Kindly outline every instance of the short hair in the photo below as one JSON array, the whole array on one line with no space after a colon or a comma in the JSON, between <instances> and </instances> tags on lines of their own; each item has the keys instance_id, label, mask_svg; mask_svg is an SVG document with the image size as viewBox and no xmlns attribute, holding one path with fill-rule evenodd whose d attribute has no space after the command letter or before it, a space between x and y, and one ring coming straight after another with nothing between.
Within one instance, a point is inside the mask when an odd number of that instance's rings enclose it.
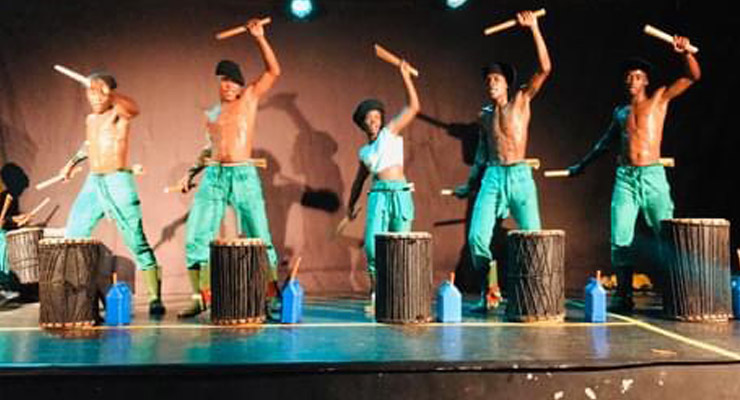
<instances>
[{"instance_id":1,"label":"short hair","mask_svg":"<svg viewBox=\"0 0 740 400\"><path fill-rule=\"evenodd\" d=\"M380 111L383 116L385 115L385 111L384 104L380 101L376 99L366 99L359 103L352 115L352 119L359 128L365 130L365 122L364 122L366 114L372 110L376 110Z\"/></svg>"}]
</instances>

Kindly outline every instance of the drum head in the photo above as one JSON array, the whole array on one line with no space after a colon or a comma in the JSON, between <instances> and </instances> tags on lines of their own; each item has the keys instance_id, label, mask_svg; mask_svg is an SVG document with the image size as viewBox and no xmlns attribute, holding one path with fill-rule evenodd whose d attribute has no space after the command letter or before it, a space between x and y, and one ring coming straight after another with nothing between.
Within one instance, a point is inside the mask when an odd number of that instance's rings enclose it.
<instances>
[{"instance_id":1,"label":"drum head","mask_svg":"<svg viewBox=\"0 0 740 400\"><path fill-rule=\"evenodd\" d=\"M39 240L39 245L81 245L79 244L88 245L98 245L103 243L100 240L91 238L46 238Z\"/></svg>"},{"instance_id":2,"label":"drum head","mask_svg":"<svg viewBox=\"0 0 740 400\"><path fill-rule=\"evenodd\" d=\"M429 239L433 236L427 232L383 232L381 233L377 233L376 237L380 236L381 237L392 239Z\"/></svg>"},{"instance_id":3,"label":"drum head","mask_svg":"<svg viewBox=\"0 0 740 400\"><path fill-rule=\"evenodd\" d=\"M222 238L217 238L212 241L210 245L219 246L231 246L235 247L252 246L263 246L265 245L262 239L256 238L232 238L228 239Z\"/></svg>"}]
</instances>

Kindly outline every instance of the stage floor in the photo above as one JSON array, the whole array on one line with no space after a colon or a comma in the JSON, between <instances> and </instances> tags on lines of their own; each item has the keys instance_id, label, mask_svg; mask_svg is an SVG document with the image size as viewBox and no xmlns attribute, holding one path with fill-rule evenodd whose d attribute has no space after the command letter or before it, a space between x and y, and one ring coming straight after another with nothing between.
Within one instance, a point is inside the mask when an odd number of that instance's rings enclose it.
<instances>
[{"instance_id":1,"label":"stage floor","mask_svg":"<svg viewBox=\"0 0 740 400\"><path fill-rule=\"evenodd\" d=\"M167 298L168 314L160 320L148 319L144 302L137 302L133 324L125 327L98 327L79 330L57 331L42 330L37 325L38 303L26 304L14 309L0 311L0 371L78 369L136 367L171 367L192 368L222 366L256 368L264 370L306 367L348 371L382 365L382 370L541 370L594 369L694 363L726 363L740 360L740 326L737 322L703 324L674 322L659 318L660 309L650 297L638 298L639 311L630 316L611 314L607 322L600 324L584 323L581 303L575 300L567 301L567 317L564 323L523 324L504 322L503 308L487 315L470 312L474 298L467 298L464 304L463 322L454 324L390 325L376 323L364 310L366 301L358 297L307 297L303 323L292 325L269 323L257 326L223 327L210 325L208 313L191 320L178 320L175 315L188 301L187 295Z\"/></svg>"}]
</instances>

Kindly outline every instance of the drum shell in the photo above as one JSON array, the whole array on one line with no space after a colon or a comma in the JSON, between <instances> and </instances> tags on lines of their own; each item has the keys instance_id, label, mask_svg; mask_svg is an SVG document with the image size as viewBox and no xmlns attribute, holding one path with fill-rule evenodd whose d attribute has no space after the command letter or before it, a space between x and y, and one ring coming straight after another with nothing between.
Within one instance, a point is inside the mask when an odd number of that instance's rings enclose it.
<instances>
[{"instance_id":1,"label":"drum shell","mask_svg":"<svg viewBox=\"0 0 740 400\"><path fill-rule=\"evenodd\" d=\"M102 251L102 246L100 242L93 240L70 240L43 240L39 241L40 257L39 296L40 304L39 322L42 327L51 328L64 328L94 325L98 318L96 275Z\"/></svg>"},{"instance_id":2,"label":"drum shell","mask_svg":"<svg viewBox=\"0 0 740 400\"><path fill-rule=\"evenodd\" d=\"M722 322L730 320L732 312L730 278L730 225L728 221L719 219L669 219L661 222L662 254L663 270L666 274L665 285L663 292L663 311L667 318L690 322Z\"/></svg>"},{"instance_id":3,"label":"drum shell","mask_svg":"<svg viewBox=\"0 0 740 400\"><path fill-rule=\"evenodd\" d=\"M43 230L39 228L25 228L6 233L7 251L7 256L11 271L18 277L18 281L22 284L38 283L39 279L39 247L38 242L43 236Z\"/></svg>"},{"instance_id":4,"label":"drum shell","mask_svg":"<svg viewBox=\"0 0 740 400\"><path fill-rule=\"evenodd\" d=\"M387 323L422 323L432 321L431 313L432 299L434 295L432 285L433 276L432 265L432 236L421 231L402 234L379 234L375 236L377 286L375 302L376 321Z\"/></svg>"},{"instance_id":5,"label":"drum shell","mask_svg":"<svg viewBox=\"0 0 740 400\"><path fill-rule=\"evenodd\" d=\"M214 324L223 325L229 325L253 323L263 323L266 318L266 289L268 274L268 262L266 246L260 242L255 241L231 243L224 243L213 241L210 246L211 258L211 319Z\"/></svg>"},{"instance_id":6,"label":"drum shell","mask_svg":"<svg viewBox=\"0 0 740 400\"><path fill-rule=\"evenodd\" d=\"M565 296L564 273L565 232L561 230L521 231L510 231L507 237L508 253L508 259L505 285L507 294L506 315L508 320L518 322L563 321L565 316Z\"/></svg>"}]
</instances>

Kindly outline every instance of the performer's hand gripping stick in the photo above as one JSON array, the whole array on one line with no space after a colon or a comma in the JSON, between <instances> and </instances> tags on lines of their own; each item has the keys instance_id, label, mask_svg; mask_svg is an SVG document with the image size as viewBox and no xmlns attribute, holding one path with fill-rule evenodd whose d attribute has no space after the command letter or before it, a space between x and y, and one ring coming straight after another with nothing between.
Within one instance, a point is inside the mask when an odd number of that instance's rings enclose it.
<instances>
[{"instance_id":1,"label":"performer's hand gripping stick","mask_svg":"<svg viewBox=\"0 0 740 400\"><path fill-rule=\"evenodd\" d=\"M221 40L235 36L244 33L248 31L247 25L242 25L226 30L222 31L216 34L216 39ZM266 25L272 22L270 17L260 19L257 23L260 25Z\"/></svg>"},{"instance_id":2,"label":"performer's hand gripping stick","mask_svg":"<svg viewBox=\"0 0 740 400\"><path fill-rule=\"evenodd\" d=\"M400 66L402 60L397 56L384 48L378 44L374 44L375 53L377 57L391 64L396 66ZM410 65L409 66L409 71L414 77L418 77L419 73L417 69Z\"/></svg>"},{"instance_id":3,"label":"performer's hand gripping stick","mask_svg":"<svg viewBox=\"0 0 740 400\"><path fill-rule=\"evenodd\" d=\"M671 35L659 29L648 24L644 27L643 31L647 34L656 38L672 44L674 43L674 37ZM698 48L692 45L686 46L686 50L692 53L696 53L700 50Z\"/></svg>"},{"instance_id":4,"label":"performer's hand gripping stick","mask_svg":"<svg viewBox=\"0 0 740 400\"><path fill-rule=\"evenodd\" d=\"M505 30L516 26L518 22L516 18L497 24L489 27L484 30L484 35L488 36ZM533 12L533 15L538 18L542 17L542 16L546 15L546 10L543 8Z\"/></svg>"}]
</instances>

